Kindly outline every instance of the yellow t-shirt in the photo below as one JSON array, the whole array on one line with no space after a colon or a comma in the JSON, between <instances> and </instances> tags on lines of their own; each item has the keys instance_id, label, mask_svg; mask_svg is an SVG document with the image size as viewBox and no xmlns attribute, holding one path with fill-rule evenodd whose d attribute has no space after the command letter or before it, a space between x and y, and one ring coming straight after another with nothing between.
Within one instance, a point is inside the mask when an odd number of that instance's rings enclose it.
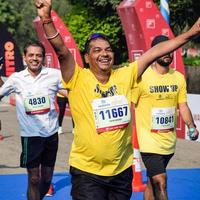
<instances>
[{"instance_id":1,"label":"yellow t-shirt","mask_svg":"<svg viewBox=\"0 0 200 200\"><path fill-rule=\"evenodd\" d=\"M74 139L73 141L69 159L70 165L84 171L95 174L105 176L112 176L120 173L132 165L132 155L133 153L131 141L131 122L126 128L109 131L98 134L96 130L95 121L92 106L93 99L99 99L105 97L110 97L120 95L124 95L128 101L129 108L131 103L131 92L137 77L137 73L138 69L137 62L133 62L127 67L119 68L121 69L112 70L110 78L106 84L102 84L97 80L92 72L88 69L83 69L77 66L76 65L74 74L71 80L67 83L63 83L64 85L69 91L68 97L73 118L75 125Z\"/></svg>"},{"instance_id":2,"label":"yellow t-shirt","mask_svg":"<svg viewBox=\"0 0 200 200\"><path fill-rule=\"evenodd\" d=\"M141 78L137 83L137 87L133 89L132 96L132 101L136 104L135 109L137 134L138 138L139 146L141 152L152 153L165 154L163 155L174 153L175 149L176 141L176 125L177 111L178 103L182 103L187 101L186 92L186 83L183 75L180 73L171 69L167 74L161 75L154 71L149 67L144 73Z\"/></svg>"}]
</instances>

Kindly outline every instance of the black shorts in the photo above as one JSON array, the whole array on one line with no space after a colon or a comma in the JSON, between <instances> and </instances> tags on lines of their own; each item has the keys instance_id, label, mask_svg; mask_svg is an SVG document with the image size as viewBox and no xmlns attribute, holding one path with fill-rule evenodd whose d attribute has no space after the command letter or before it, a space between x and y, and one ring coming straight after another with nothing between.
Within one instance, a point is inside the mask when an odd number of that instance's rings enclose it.
<instances>
[{"instance_id":1,"label":"black shorts","mask_svg":"<svg viewBox=\"0 0 200 200\"><path fill-rule=\"evenodd\" d=\"M132 193L132 180L133 176L132 167L129 168L117 175L113 176L101 176L85 172L73 167L70 167L70 173L72 177L71 180L72 185L71 194L73 200L130 200Z\"/></svg>"},{"instance_id":2,"label":"black shorts","mask_svg":"<svg viewBox=\"0 0 200 200\"><path fill-rule=\"evenodd\" d=\"M24 168L33 168L38 167L41 165L40 164L47 167L54 167L55 164L58 147L58 135L56 132L55 134L49 137L21 137L22 148L22 152L20 158L20 166Z\"/></svg>"},{"instance_id":3,"label":"black shorts","mask_svg":"<svg viewBox=\"0 0 200 200\"><path fill-rule=\"evenodd\" d=\"M174 154L164 155L157 154L151 153L142 153L141 151L141 156L144 164L147 170L147 175L148 177L152 177L159 174L166 173L166 168L168 164L168 163Z\"/></svg>"}]
</instances>

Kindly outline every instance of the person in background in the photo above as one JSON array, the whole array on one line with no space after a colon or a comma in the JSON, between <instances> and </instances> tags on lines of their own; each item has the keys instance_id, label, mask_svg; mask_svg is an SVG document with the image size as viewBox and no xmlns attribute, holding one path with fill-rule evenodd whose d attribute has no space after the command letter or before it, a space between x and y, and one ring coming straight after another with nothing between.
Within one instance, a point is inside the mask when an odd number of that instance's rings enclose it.
<instances>
[{"instance_id":1,"label":"person in background","mask_svg":"<svg viewBox=\"0 0 200 200\"><path fill-rule=\"evenodd\" d=\"M114 54L109 40L104 34L96 33L89 36L85 44L85 60L89 65L89 69L83 69L79 67L70 51L65 45L63 40L58 31L55 27L50 14L52 4L52 0L35 0L35 5L40 18L47 38L58 55L64 86L69 91L68 96L71 111L75 126L74 137L69 159L72 188L71 189L71 195L73 200L109 200L113 199L118 200L130 200L132 193L132 179L133 175L132 168L132 158L133 152L131 138L132 130L130 108L131 104L132 92L137 80L141 76L148 66L152 64L158 58L173 51L181 46L200 33L200 19L196 22L190 30L182 34L171 40L166 41L155 46L147 51L136 61L125 67L113 70L112 68L114 59Z\"/></svg>"},{"instance_id":2,"label":"person in background","mask_svg":"<svg viewBox=\"0 0 200 200\"><path fill-rule=\"evenodd\" d=\"M22 152L20 158L20 166L27 169L28 176L27 199L30 200L41 200L48 191L51 184L58 148L58 115L55 107L56 95L58 91L64 89L63 85L61 81L62 80L60 70L44 67L45 49L44 47L40 42L34 41L27 44L24 48L24 54L23 58L28 66L23 71L12 73L0 88L0 99L12 93L15 93L16 99L16 105L17 117L20 127L20 131L22 148Z\"/></svg>"},{"instance_id":3,"label":"person in background","mask_svg":"<svg viewBox=\"0 0 200 200\"><path fill-rule=\"evenodd\" d=\"M68 94L66 90L61 94L59 91L57 94L57 102L59 109L59 114L58 119L59 125L58 134L62 134L63 132L62 125L65 112L67 103L69 107ZM74 123L72 118L72 126L74 129ZM73 133L73 130L72 131Z\"/></svg>"},{"instance_id":4,"label":"person in background","mask_svg":"<svg viewBox=\"0 0 200 200\"><path fill-rule=\"evenodd\" d=\"M58 134L62 134L63 133L62 124L65 112L66 106L67 103L68 105L68 99L67 97L62 95L58 93L57 94L57 103L59 108L59 112L58 119L59 125Z\"/></svg>"},{"instance_id":5,"label":"person in background","mask_svg":"<svg viewBox=\"0 0 200 200\"><path fill-rule=\"evenodd\" d=\"M2 69L3 65L3 57L1 57L0 60L0 71ZM4 138L2 134L1 136L1 128L2 130L1 126L2 128L1 123L1 119L0 121L0 140L3 140ZM0 88L2 86L4 82L1 77L0 75Z\"/></svg>"},{"instance_id":6,"label":"person in background","mask_svg":"<svg viewBox=\"0 0 200 200\"><path fill-rule=\"evenodd\" d=\"M138 83L132 94L135 107L136 125L138 141L142 159L147 170L148 181L146 189L144 193L144 200L168 200L167 189L167 179L166 168L168 163L174 154L175 153L176 139L177 111L178 109L191 134L192 131L191 140L197 140L199 133L194 122L192 115L187 103L187 99L186 82L183 74L171 68L170 65L173 60L173 53L171 52L159 58L146 70L138 81ZM153 40L151 46L152 47L169 40L168 36L158 35Z\"/></svg>"},{"instance_id":7,"label":"person in background","mask_svg":"<svg viewBox=\"0 0 200 200\"><path fill-rule=\"evenodd\" d=\"M4 58L2 56L0 59L0 71L2 69L4 62ZM0 75L0 88L2 86L4 82L1 77Z\"/></svg>"}]
</instances>

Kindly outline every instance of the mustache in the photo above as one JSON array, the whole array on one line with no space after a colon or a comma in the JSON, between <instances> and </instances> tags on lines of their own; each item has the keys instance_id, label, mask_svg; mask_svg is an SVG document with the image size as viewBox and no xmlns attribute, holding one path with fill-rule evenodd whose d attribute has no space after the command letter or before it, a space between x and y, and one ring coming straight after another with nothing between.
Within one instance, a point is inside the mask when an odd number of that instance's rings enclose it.
<instances>
[{"instance_id":1,"label":"mustache","mask_svg":"<svg viewBox=\"0 0 200 200\"><path fill-rule=\"evenodd\" d=\"M163 59L168 58L172 59L173 57L173 55L169 54L164 56L163 55Z\"/></svg>"}]
</instances>

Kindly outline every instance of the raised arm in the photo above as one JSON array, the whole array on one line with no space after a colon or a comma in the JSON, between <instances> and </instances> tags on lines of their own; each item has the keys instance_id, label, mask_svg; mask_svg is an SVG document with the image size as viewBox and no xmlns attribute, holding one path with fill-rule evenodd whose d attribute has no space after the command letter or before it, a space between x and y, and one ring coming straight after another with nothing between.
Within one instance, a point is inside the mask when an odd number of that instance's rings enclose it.
<instances>
[{"instance_id":1,"label":"raised arm","mask_svg":"<svg viewBox=\"0 0 200 200\"><path fill-rule=\"evenodd\" d=\"M160 43L156 45L144 53L138 60L139 69L138 70L138 76L139 78L149 65L150 65L157 59L177 49L199 34L200 34L200 17L193 26L186 32L170 40L163 42Z\"/></svg>"},{"instance_id":2,"label":"raised arm","mask_svg":"<svg viewBox=\"0 0 200 200\"><path fill-rule=\"evenodd\" d=\"M75 61L73 57L73 56L69 50L65 45L63 40L60 35L58 31L55 27L51 18L51 12L52 0L35 0L35 5L37 9L38 14L43 24L43 27L47 38L51 44L57 54L59 60L62 76L63 80L66 82L68 82L71 78L74 72L75 66Z\"/></svg>"}]
</instances>

